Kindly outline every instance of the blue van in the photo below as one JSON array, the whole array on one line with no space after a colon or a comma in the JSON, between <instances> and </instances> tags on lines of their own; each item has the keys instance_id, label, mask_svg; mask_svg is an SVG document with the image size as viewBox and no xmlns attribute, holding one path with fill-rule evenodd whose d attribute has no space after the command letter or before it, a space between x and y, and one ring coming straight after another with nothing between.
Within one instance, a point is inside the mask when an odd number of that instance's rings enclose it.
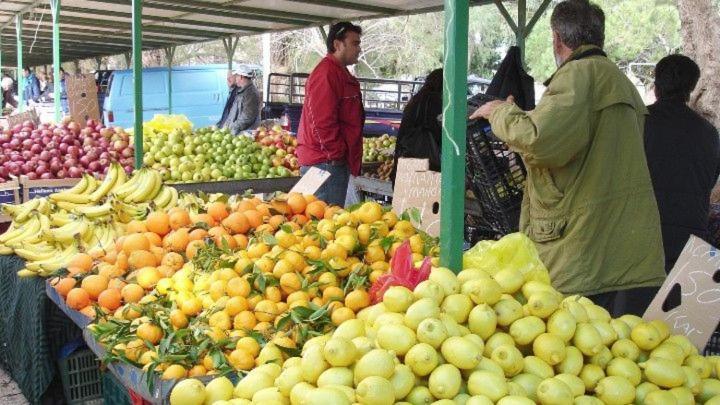
<instances>
[{"instance_id":1,"label":"blue van","mask_svg":"<svg viewBox=\"0 0 720 405\"><path fill-rule=\"evenodd\" d=\"M172 67L172 113L186 115L196 128L214 125L220 119L228 93L227 78L228 66L224 64ZM113 72L108 86L109 88L103 104L103 116L105 125L129 128L134 124L134 99L132 70L119 70ZM157 114L168 114L168 69L165 67L143 68L143 122L147 121Z\"/></svg>"}]
</instances>

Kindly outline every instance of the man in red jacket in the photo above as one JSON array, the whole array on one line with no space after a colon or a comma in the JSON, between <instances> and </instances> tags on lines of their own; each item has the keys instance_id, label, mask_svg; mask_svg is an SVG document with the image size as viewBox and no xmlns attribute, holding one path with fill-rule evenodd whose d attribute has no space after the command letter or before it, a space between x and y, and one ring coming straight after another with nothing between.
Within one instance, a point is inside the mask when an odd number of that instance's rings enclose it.
<instances>
[{"instance_id":1,"label":"man in red jacket","mask_svg":"<svg viewBox=\"0 0 720 405\"><path fill-rule=\"evenodd\" d=\"M305 97L298 134L298 146L296 151L303 175L311 167L317 167L330 173L330 177L317 192L316 196L330 204L344 206L350 173L355 176L360 174L362 150L362 133L365 116L359 82L348 70L347 66L357 64L361 50L360 43L361 28L348 22L340 22L332 26L328 34L327 45L328 53L315 68L306 81L305 90Z\"/></svg>"}]
</instances>

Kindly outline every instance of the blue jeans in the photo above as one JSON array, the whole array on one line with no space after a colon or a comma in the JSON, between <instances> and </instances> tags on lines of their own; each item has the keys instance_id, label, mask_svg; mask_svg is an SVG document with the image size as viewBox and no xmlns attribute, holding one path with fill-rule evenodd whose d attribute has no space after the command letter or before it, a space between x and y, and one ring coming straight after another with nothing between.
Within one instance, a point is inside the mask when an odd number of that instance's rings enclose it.
<instances>
[{"instance_id":1,"label":"blue jeans","mask_svg":"<svg viewBox=\"0 0 720 405\"><path fill-rule=\"evenodd\" d=\"M315 195L318 199L322 200L331 205L336 205L344 207L348 185L349 177L349 169L347 165L338 166L325 163L321 163L311 166L303 166L299 169L302 176L313 166L330 173L330 177L326 181L318 190Z\"/></svg>"}]
</instances>

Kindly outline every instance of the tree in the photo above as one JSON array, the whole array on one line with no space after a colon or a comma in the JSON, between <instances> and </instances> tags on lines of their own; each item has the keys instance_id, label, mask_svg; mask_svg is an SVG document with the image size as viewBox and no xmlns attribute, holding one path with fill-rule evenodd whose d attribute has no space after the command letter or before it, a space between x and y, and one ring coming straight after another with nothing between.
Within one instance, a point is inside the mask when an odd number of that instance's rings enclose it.
<instances>
[{"instance_id":1,"label":"tree","mask_svg":"<svg viewBox=\"0 0 720 405\"><path fill-rule=\"evenodd\" d=\"M682 23L683 52L694 59L700 67L702 74L697 87L691 98L690 105L701 114L710 120L716 127L720 127L720 59L717 54L717 46L720 42L720 1L714 0L714 7L709 0L678 0L678 6Z\"/></svg>"}]
</instances>

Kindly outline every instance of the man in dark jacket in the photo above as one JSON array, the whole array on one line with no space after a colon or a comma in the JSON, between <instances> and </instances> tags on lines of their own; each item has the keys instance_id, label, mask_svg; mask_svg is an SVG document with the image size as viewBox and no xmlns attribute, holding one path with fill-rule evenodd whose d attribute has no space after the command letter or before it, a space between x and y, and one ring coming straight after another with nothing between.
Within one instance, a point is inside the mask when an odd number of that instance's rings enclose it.
<instances>
[{"instance_id":1,"label":"man in dark jacket","mask_svg":"<svg viewBox=\"0 0 720 405\"><path fill-rule=\"evenodd\" d=\"M41 94L39 81L35 74L31 71L29 67L24 67L23 72L23 76L25 79L24 100L27 105L31 101L38 102L39 98Z\"/></svg>"},{"instance_id":2,"label":"man in dark jacket","mask_svg":"<svg viewBox=\"0 0 720 405\"><path fill-rule=\"evenodd\" d=\"M696 63L686 56L677 54L665 57L655 67L655 92L658 102L648 107L649 115L645 123L645 150L660 213L664 248L666 273L671 270L691 234L707 239L710 194L720 172L720 149L717 129L709 122L687 106L689 98L699 79L700 71Z\"/></svg>"}]
</instances>

